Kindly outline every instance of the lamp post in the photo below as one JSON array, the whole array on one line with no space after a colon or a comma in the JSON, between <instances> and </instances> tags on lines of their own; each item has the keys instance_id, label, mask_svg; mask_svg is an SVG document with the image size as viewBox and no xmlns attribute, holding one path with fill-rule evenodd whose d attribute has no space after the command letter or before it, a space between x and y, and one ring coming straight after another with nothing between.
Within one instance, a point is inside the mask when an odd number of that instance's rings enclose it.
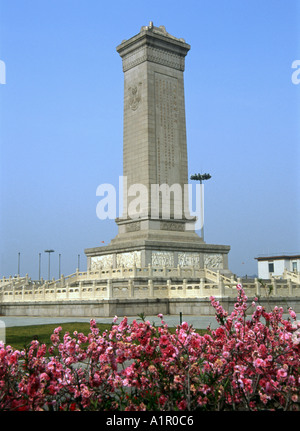
<instances>
[{"instance_id":1,"label":"lamp post","mask_svg":"<svg viewBox=\"0 0 300 431\"><path fill-rule=\"evenodd\" d=\"M20 276L20 252L18 252L18 276Z\"/></svg>"},{"instance_id":2,"label":"lamp post","mask_svg":"<svg viewBox=\"0 0 300 431\"><path fill-rule=\"evenodd\" d=\"M48 253L48 281L50 281L50 254L55 251L51 249L48 250L45 250L46 253Z\"/></svg>"},{"instance_id":3,"label":"lamp post","mask_svg":"<svg viewBox=\"0 0 300 431\"><path fill-rule=\"evenodd\" d=\"M59 254L59 280L61 277L61 254Z\"/></svg>"},{"instance_id":4,"label":"lamp post","mask_svg":"<svg viewBox=\"0 0 300 431\"><path fill-rule=\"evenodd\" d=\"M211 175L206 173L205 174L201 174L199 173L197 174L191 175L190 179L192 180L196 180L200 181L200 194L201 214L201 237L204 242L204 212L203 197L204 193L203 186L203 181L205 180L209 180L211 177Z\"/></svg>"},{"instance_id":5,"label":"lamp post","mask_svg":"<svg viewBox=\"0 0 300 431\"><path fill-rule=\"evenodd\" d=\"M39 253L39 281L41 278L41 253Z\"/></svg>"}]
</instances>

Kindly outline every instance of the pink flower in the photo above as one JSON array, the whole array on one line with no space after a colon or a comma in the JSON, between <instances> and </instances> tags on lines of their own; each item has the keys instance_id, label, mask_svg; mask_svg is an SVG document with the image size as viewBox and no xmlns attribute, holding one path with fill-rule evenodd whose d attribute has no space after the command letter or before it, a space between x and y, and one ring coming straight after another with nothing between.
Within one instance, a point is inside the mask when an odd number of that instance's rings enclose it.
<instances>
[{"instance_id":1,"label":"pink flower","mask_svg":"<svg viewBox=\"0 0 300 431\"><path fill-rule=\"evenodd\" d=\"M292 341L294 345L299 345L300 343L300 329L296 330L292 335Z\"/></svg>"},{"instance_id":2,"label":"pink flower","mask_svg":"<svg viewBox=\"0 0 300 431\"><path fill-rule=\"evenodd\" d=\"M127 326L128 322L128 321L127 317L124 317L120 324L119 323L118 329L120 332L124 331Z\"/></svg>"},{"instance_id":3,"label":"pink flower","mask_svg":"<svg viewBox=\"0 0 300 431\"><path fill-rule=\"evenodd\" d=\"M267 404L269 398L266 394L260 393L260 397L261 401L265 404Z\"/></svg>"},{"instance_id":4,"label":"pink flower","mask_svg":"<svg viewBox=\"0 0 300 431\"><path fill-rule=\"evenodd\" d=\"M287 371L283 368L279 369L277 372L277 376L278 380L285 379L287 376Z\"/></svg>"},{"instance_id":5,"label":"pink flower","mask_svg":"<svg viewBox=\"0 0 300 431\"><path fill-rule=\"evenodd\" d=\"M159 398L159 404L163 406L164 406L167 400L167 397L165 395L161 395Z\"/></svg>"},{"instance_id":6,"label":"pink flower","mask_svg":"<svg viewBox=\"0 0 300 431\"><path fill-rule=\"evenodd\" d=\"M159 342L161 342L159 343L165 345L169 343L169 340L167 336L166 335L162 335L160 338Z\"/></svg>"},{"instance_id":7,"label":"pink flower","mask_svg":"<svg viewBox=\"0 0 300 431\"><path fill-rule=\"evenodd\" d=\"M265 365L265 361L260 358L257 358L253 363L253 364L256 368L259 367L264 367Z\"/></svg>"},{"instance_id":8,"label":"pink flower","mask_svg":"<svg viewBox=\"0 0 300 431\"><path fill-rule=\"evenodd\" d=\"M62 331L62 327L60 326L56 328L55 327L54 332L55 334L59 334L60 331Z\"/></svg>"},{"instance_id":9,"label":"pink flower","mask_svg":"<svg viewBox=\"0 0 300 431\"><path fill-rule=\"evenodd\" d=\"M46 382L50 380L50 378L47 373L41 373L40 376L40 380L42 383Z\"/></svg>"},{"instance_id":10,"label":"pink flower","mask_svg":"<svg viewBox=\"0 0 300 431\"><path fill-rule=\"evenodd\" d=\"M184 329L186 332L188 330L189 326L187 322L183 322L181 326L183 330Z\"/></svg>"},{"instance_id":11,"label":"pink flower","mask_svg":"<svg viewBox=\"0 0 300 431\"><path fill-rule=\"evenodd\" d=\"M178 404L178 408L181 410L185 410L187 407L187 401L185 400L181 400Z\"/></svg>"},{"instance_id":12,"label":"pink flower","mask_svg":"<svg viewBox=\"0 0 300 431\"><path fill-rule=\"evenodd\" d=\"M179 375L175 375L177 376L174 376L174 382L177 383L181 383L181 379Z\"/></svg>"},{"instance_id":13,"label":"pink flower","mask_svg":"<svg viewBox=\"0 0 300 431\"><path fill-rule=\"evenodd\" d=\"M295 320L297 316L296 315L295 311L292 310L292 308L289 308L288 310L291 317L291 318Z\"/></svg>"}]
</instances>

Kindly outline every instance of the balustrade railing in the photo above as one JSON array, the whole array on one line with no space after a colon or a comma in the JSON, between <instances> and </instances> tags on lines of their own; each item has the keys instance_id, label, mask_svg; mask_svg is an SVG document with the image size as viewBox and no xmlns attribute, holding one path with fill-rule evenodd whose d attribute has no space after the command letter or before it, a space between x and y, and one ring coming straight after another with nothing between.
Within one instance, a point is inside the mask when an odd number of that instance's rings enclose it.
<instances>
[{"instance_id":1,"label":"balustrade railing","mask_svg":"<svg viewBox=\"0 0 300 431\"><path fill-rule=\"evenodd\" d=\"M235 297L237 292L235 288L237 283L241 282L247 296L251 298L255 296L264 297L270 296L287 297L300 297L300 283L295 283L292 279L282 280L273 278L264 284L260 283L258 279L248 279L244 280L226 277L218 271L188 267L184 268L180 267L174 268L164 267L158 268L149 266L144 268L111 268L99 271L76 272L68 276L55 280L44 282L32 282L28 277L22 278L17 278L9 283L5 281L0 284L0 302L47 301L71 301L95 299L131 298L206 298L211 296L220 297Z\"/></svg>"}]
</instances>

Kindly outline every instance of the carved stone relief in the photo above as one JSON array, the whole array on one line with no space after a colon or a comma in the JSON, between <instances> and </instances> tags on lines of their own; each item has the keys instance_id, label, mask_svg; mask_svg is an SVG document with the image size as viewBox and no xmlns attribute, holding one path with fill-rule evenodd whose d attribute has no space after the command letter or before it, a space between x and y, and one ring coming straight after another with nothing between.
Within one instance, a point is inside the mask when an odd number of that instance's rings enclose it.
<instances>
[{"instance_id":1,"label":"carved stone relief","mask_svg":"<svg viewBox=\"0 0 300 431\"><path fill-rule=\"evenodd\" d=\"M141 47L123 58L123 70L124 72L148 60L157 63L179 70L184 71L185 67L185 60L184 56L178 55L174 53L171 53L167 50L150 47Z\"/></svg>"},{"instance_id":2,"label":"carved stone relief","mask_svg":"<svg viewBox=\"0 0 300 431\"><path fill-rule=\"evenodd\" d=\"M139 251L132 251L134 252L121 253L117 254L117 267L122 267L120 266L129 267L133 267L134 263L137 267L141 267L141 252Z\"/></svg>"},{"instance_id":3,"label":"carved stone relief","mask_svg":"<svg viewBox=\"0 0 300 431\"><path fill-rule=\"evenodd\" d=\"M200 258L199 254L195 253L190 253L186 252L188 253L178 253L178 265L182 267L191 266L199 267L200 265Z\"/></svg>"},{"instance_id":4,"label":"carved stone relief","mask_svg":"<svg viewBox=\"0 0 300 431\"><path fill-rule=\"evenodd\" d=\"M174 253L170 252L158 251L154 251L156 252L152 252L152 266L159 266L159 267L163 266L167 266L174 267Z\"/></svg>"},{"instance_id":5,"label":"carved stone relief","mask_svg":"<svg viewBox=\"0 0 300 431\"><path fill-rule=\"evenodd\" d=\"M161 222L160 227L163 230L179 231L183 231L185 230L185 226L183 223L169 222Z\"/></svg>"},{"instance_id":6,"label":"carved stone relief","mask_svg":"<svg viewBox=\"0 0 300 431\"><path fill-rule=\"evenodd\" d=\"M91 260L91 271L97 271L103 269L109 268L113 266L113 254L109 254L111 255L98 256L92 257Z\"/></svg>"},{"instance_id":7,"label":"carved stone relief","mask_svg":"<svg viewBox=\"0 0 300 431\"><path fill-rule=\"evenodd\" d=\"M141 101L141 89L142 83L140 82L139 81L138 85L134 85L129 87L128 89L129 95L129 106L133 111L137 110L138 107Z\"/></svg>"},{"instance_id":8,"label":"carved stone relief","mask_svg":"<svg viewBox=\"0 0 300 431\"><path fill-rule=\"evenodd\" d=\"M210 268L223 269L223 258L221 254L205 254L204 257L204 263L205 267Z\"/></svg>"}]
</instances>

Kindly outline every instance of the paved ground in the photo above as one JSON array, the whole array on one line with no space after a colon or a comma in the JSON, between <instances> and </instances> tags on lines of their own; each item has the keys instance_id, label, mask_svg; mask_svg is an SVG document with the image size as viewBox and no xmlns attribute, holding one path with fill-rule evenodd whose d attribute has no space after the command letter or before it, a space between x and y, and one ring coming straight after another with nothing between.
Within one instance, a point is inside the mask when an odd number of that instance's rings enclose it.
<instances>
[{"instance_id":1,"label":"paved ground","mask_svg":"<svg viewBox=\"0 0 300 431\"><path fill-rule=\"evenodd\" d=\"M61 317L38 317L16 316L0 316L0 322L2 321L6 327L23 326L44 324L53 323L57 323L57 324L69 322L89 322L91 318L81 318L71 317L65 318ZM186 316L182 315L182 321L186 321L188 324L192 324L194 328L201 329L206 329L210 325L212 329L216 328L218 325L214 316ZM180 315L166 315L163 320L170 326L177 326L180 322ZM114 317L110 317L106 318L96 318L95 320L100 323L112 323ZM151 323L160 324L160 319L156 316L146 316L146 320L149 320ZM128 317L128 321L131 322L135 319L140 319L137 315L136 317ZM118 321L119 323L123 317L119 317Z\"/></svg>"}]
</instances>

